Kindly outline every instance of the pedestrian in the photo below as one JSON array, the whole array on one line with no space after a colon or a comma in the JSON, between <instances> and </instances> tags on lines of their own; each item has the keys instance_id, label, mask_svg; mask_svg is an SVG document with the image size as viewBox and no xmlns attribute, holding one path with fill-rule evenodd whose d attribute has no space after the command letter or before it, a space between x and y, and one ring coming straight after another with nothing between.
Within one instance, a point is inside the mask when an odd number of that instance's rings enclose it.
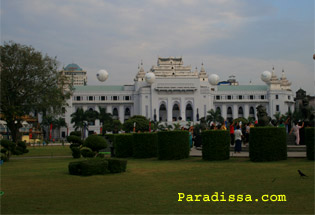
<instances>
[{"instance_id":1,"label":"pedestrian","mask_svg":"<svg viewBox=\"0 0 315 215\"><path fill-rule=\"evenodd\" d=\"M234 122L233 120L229 127L230 135L231 145L234 145Z\"/></svg>"},{"instance_id":2,"label":"pedestrian","mask_svg":"<svg viewBox=\"0 0 315 215\"><path fill-rule=\"evenodd\" d=\"M299 130L304 127L304 123L303 121L302 126L299 126L298 122L296 122L294 126L292 128L289 134L291 134L293 131L296 138L296 145L300 145L300 139Z\"/></svg>"},{"instance_id":3,"label":"pedestrian","mask_svg":"<svg viewBox=\"0 0 315 215\"><path fill-rule=\"evenodd\" d=\"M245 143L248 143L249 142L250 128L250 123L251 125L250 121L248 124L247 122L245 133Z\"/></svg>"},{"instance_id":4,"label":"pedestrian","mask_svg":"<svg viewBox=\"0 0 315 215\"><path fill-rule=\"evenodd\" d=\"M242 139L243 135L239 125L237 125L235 132L234 130L235 140L235 153L238 152L240 153L242 148L241 143L242 145Z\"/></svg>"}]
</instances>

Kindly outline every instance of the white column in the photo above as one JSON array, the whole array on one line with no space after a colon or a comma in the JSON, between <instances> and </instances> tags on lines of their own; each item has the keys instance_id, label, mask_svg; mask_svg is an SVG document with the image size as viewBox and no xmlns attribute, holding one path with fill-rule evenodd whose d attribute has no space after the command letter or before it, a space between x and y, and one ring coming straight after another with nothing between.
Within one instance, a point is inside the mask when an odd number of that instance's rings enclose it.
<instances>
[{"instance_id":1,"label":"white column","mask_svg":"<svg viewBox=\"0 0 315 215\"><path fill-rule=\"evenodd\" d=\"M243 115L245 119L246 117L246 120L249 116L249 105L247 104L245 104L244 109L244 115Z\"/></svg>"},{"instance_id":2,"label":"white column","mask_svg":"<svg viewBox=\"0 0 315 215\"><path fill-rule=\"evenodd\" d=\"M227 109L226 104L222 104L221 115L226 121L227 118Z\"/></svg>"},{"instance_id":3,"label":"white column","mask_svg":"<svg viewBox=\"0 0 315 215\"><path fill-rule=\"evenodd\" d=\"M125 106L121 105L119 107L119 118L121 123L124 123L124 107Z\"/></svg>"},{"instance_id":4,"label":"white column","mask_svg":"<svg viewBox=\"0 0 315 215\"><path fill-rule=\"evenodd\" d=\"M167 105L167 122L172 122L172 102L171 98L168 98Z\"/></svg>"},{"instance_id":5,"label":"white column","mask_svg":"<svg viewBox=\"0 0 315 215\"><path fill-rule=\"evenodd\" d=\"M233 105L233 119L238 118L238 105L234 104Z\"/></svg>"},{"instance_id":6,"label":"white column","mask_svg":"<svg viewBox=\"0 0 315 215\"><path fill-rule=\"evenodd\" d=\"M106 108L106 112L112 114L112 105L107 105Z\"/></svg>"},{"instance_id":7,"label":"white column","mask_svg":"<svg viewBox=\"0 0 315 215\"><path fill-rule=\"evenodd\" d=\"M184 98L181 98L180 103L180 115L183 121L187 120L186 119L185 110L186 109L185 104Z\"/></svg>"}]
</instances>

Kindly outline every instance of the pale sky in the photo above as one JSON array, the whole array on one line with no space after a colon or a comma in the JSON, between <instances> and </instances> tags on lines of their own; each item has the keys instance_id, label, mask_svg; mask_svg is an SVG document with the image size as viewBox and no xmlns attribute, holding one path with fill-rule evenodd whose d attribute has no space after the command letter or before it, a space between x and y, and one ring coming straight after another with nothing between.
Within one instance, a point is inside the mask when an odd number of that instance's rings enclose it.
<instances>
[{"instance_id":1,"label":"pale sky","mask_svg":"<svg viewBox=\"0 0 315 215\"><path fill-rule=\"evenodd\" d=\"M12 40L19 43L32 46L36 49L52 57L57 56L61 68L71 63L75 63L88 72L88 85L116 85L131 84L138 70L138 66L142 59L145 72L157 63L157 57L182 56L185 65L191 65L193 71L196 66L200 70L202 61L208 74L218 74L221 80L227 80L229 75L235 75L240 84L248 84L250 80L255 84L264 84L260 79L260 74L266 70L270 71L275 66L276 75L280 76L283 68L294 92L301 87L310 95L314 95L314 61L312 57L314 53L314 0L146 0L117 0L113 1L99 0L1 0L1 43ZM104 83L98 82L96 78L96 72L101 69L106 69L109 73L109 79Z\"/></svg>"}]
</instances>

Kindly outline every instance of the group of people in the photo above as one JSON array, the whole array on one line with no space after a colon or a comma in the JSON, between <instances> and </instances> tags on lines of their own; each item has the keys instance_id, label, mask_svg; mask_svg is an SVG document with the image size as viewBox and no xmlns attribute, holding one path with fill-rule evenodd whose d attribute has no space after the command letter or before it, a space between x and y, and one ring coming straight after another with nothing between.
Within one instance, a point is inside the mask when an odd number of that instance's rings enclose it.
<instances>
[{"instance_id":1,"label":"group of people","mask_svg":"<svg viewBox=\"0 0 315 215\"><path fill-rule=\"evenodd\" d=\"M255 126L251 123L250 122L244 125L243 126L241 122L237 123L234 123L236 122L234 121L230 123L229 128L230 133L231 145L234 145L235 143L234 152L236 153L240 153L242 149L242 142L246 143L245 144L249 142L249 138L250 130L251 127L253 127Z\"/></svg>"}]
</instances>

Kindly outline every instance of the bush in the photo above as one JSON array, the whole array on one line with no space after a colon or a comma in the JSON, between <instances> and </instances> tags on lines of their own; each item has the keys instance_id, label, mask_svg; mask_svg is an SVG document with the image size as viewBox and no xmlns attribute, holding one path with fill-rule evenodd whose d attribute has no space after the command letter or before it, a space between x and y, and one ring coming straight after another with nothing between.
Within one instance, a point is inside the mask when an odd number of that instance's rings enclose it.
<instances>
[{"instance_id":1,"label":"bush","mask_svg":"<svg viewBox=\"0 0 315 215\"><path fill-rule=\"evenodd\" d=\"M124 172L126 171L127 161L127 160L118 159L110 158L105 160L109 161L108 162L108 167L110 172L113 173L117 173Z\"/></svg>"},{"instance_id":2,"label":"bush","mask_svg":"<svg viewBox=\"0 0 315 215\"><path fill-rule=\"evenodd\" d=\"M135 122L136 124L136 132L141 131L141 132L148 131L149 129L149 121L146 117L138 115L134 115L126 121L125 122L123 125L123 127L124 131L129 132L133 131L134 125Z\"/></svg>"},{"instance_id":3,"label":"bush","mask_svg":"<svg viewBox=\"0 0 315 215\"><path fill-rule=\"evenodd\" d=\"M104 135L107 140L113 142L114 142L115 134L106 134Z\"/></svg>"},{"instance_id":4,"label":"bush","mask_svg":"<svg viewBox=\"0 0 315 215\"><path fill-rule=\"evenodd\" d=\"M104 139L105 138L97 135L91 135L87 138L86 139L84 143L84 146L89 148L93 150L91 151L97 152L102 149L106 148L107 146L107 141Z\"/></svg>"},{"instance_id":5,"label":"bush","mask_svg":"<svg viewBox=\"0 0 315 215\"><path fill-rule=\"evenodd\" d=\"M68 166L69 173L75 175L80 175L87 176L99 174L104 174L109 173L108 166L108 161L104 159L96 158L92 158L92 159L76 162L70 162Z\"/></svg>"},{"instance_id":6,"label":"bush","mask_svg":"<svg viewBox=\"0 0 315 215\"><path fill-rule=\"evenodd\" d=\"M6 154L2 153L1 154L1 160L4 160L2 161L7 162L9 160Z\"/></svg>"},{"instance_id":7,"label":"bush","mask_svg":"<svg viewBox=\"0 0 315 215\"><path fill-rule=\"evenodd\" d=\"M120 158L131 157L133 154L133 138L132 134L116 134L115 136L115 140L114 144L115 152L116 157L122 157Z\"/></svg>"},{"instance_id":8,"label":"bush","mask_svg":"<svg viewBox=\"0 0 315 215\"><path fill-rule=\"evenodd\" d=\"M23 141L18 141L17 143L17 147L21 147L18 149L24 153L27 153L28 152L26 143Z\"/></svg>"},{"instance_id":9,"label":"bush","mask_svg":"<svg viewBox=\"0 0 315 215\"><path fill-rule=\"evenodd\" d=\"M80 150L81 155L85 158L89 157L90 158L95 156L95 154L90 148L86 147L82 147Z\"/></svg>"},{"instance_id":10,"label":"bush","mask_svg":"<svg viewBox=\"0 0 315 215\"><path fill-rule=\"evenodd\" d=\"M71 135L67 137L67 141L71 143L76 143L74 144L82 145L83 144L83 140L81 140L81 138L77 136Z\"/></svg>"},{"instance_id":11,"label":"bush","mask_svg":"<svg viewBox=\"0 0 315 215\"><path fill-rule=\"evenodd\" d=\"M181 159L190 157L189 156L190 147L189 144L189 135L188 131L161 131L163 132L158 132L158 159L163 160Z\"/></svg>"},{"instance_id":12,"label":"bush","mask_svg":"<svg viewBox=\"0 0 315 215\"><path fill-rule=\"evenodd\" d=\"M22 155L24 150L22 147L18 146L16 146L14 150L12 152L13 155Z\"/></svg>"},{"instance_id":13,"label":"bush","mask_svg":"<svg viewBox=\"0 0 315 215\"><path fill-rule=\"evenodd\" d=\"M72 154L73 158L80 158L81 156L80 148L78 147L72 147L71 150L72 150Z\"/></svg>"},{"instance_id":14,"label":"bush","mask_svg":"<svg viewBox=\"0 0 315 215\"><path fill-rule=\"evenodd\" d=\"M305 128L305 141L307 149L307 159L310 160L314 160L314 150L315 142L314 138L315 134L315 129L314 127L312 128Z\"/></svg>"},{"instance_id":15,"label":"bush","mask_svg":"<svg viewBox=\"0 0 315 215\"><path fill-rule=\"evenodd\" d=\"M4 148L2 148L1 151L1 153L6 154L8 150Z\"/></svg>"},{"instance_id":16,"label":"bush","mask_svg":"<svg viewBox=\"0 0 315 215\"><path fill-rule=\"evenodd\" d=\"M251 128L250 132L249 147L249 156L251 161L269 161L286 160L287 158L286 132L285 128L269 127L254 127L256 128Z\"/></svg>"},{"instance_id":17,"label":"bush","mask_svg":"<svg viewBox=\"0 0 315 215\"><path fill-rule=\"evenodd\" d=\"M138 158L145 158L156 157L157 155L157 134L155 133L134 133L133 136L133 157Z\"/></svg>"},{"instance_id":18,"label":"bush","mask_svg":"<svg viewBox=\"0 0 315 215\"><path fill-rule=\"evenodd\" d=\"M205 160L224 160L229 159L230 155L230 136L229 131L219 130L211 130L207 131L203 131L201 134L202 142L202 158Z\"/></svg>"},{"instance_id":19,"label":"bush","mask_svg":"<svg viewBox=\"0 0 315 215\"><path fill-rule=\"evenodd\" d=\"M17 144L9 140L3 139L5 140L1 140L0 145L4 148L8 150L6 151L13 151L15 149L16 145Z\"/></svg>"},{"instance_id":20,"label":"bush","mask_svg":"<svg viewBox=\"0 0 315 215\"><path fill-rule=\"evenodd\" d=\"M70 131L70 136L76 136L81 138L81 131L72 131L71 133Z\"/></svg>"}]
</instances>

